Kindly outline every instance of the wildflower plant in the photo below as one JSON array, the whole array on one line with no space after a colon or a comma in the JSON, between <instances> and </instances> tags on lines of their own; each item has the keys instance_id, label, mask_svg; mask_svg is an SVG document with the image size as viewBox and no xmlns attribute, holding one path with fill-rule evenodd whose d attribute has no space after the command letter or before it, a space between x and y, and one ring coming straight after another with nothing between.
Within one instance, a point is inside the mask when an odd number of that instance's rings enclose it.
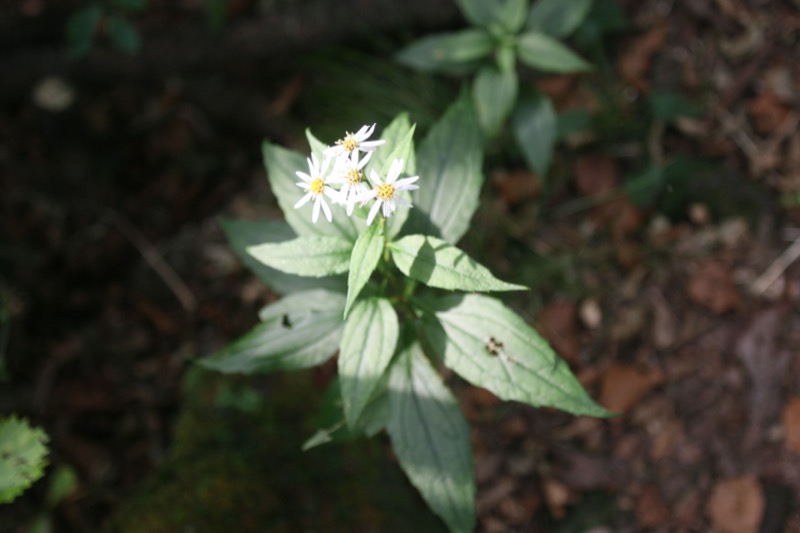
<instances>
[{"instance_id":1,"label":"wildflower plant","mask_svg":"<svg viewBox=\"0 0 800 533\"><path fill-rule=\"evenodd\" d=\"M480 124L487 138L496 137L509 116L514 138L529 167L544 178L549 168L552 151L558 134L558 118L551 100L538 90L520 83L520 74L525 77L527 68L548 73L582 72L591 69L591 65L559 41L575 31L589 13L594 0L536 0L529 7L529 0L457 0L458 7L472 27L454 32L429 35L411 43L395 56L400 62L417 70L460 75L474 73L471 85L472 96Z\"/></svg>"},{"instance_id":2,"label":"wildflower plant","mask_svg":"<svg viewBox=\"0 0 800 533\"><path fill-rule=\"evenodd\" d=\"M464 95L448 109L417 149L408 116L400 115L373 140L374 126L365 127L328 147L307 132L312 153L309 157L266 142L262 150L270 184L287 221L223 221L223 227L234 247L267 284L285 297L261 309L260 322L249 333L201 362L206 367L230 374L303 369L318 365L337 355L338 376L331 388L338 416L304 443L306 449L346 436L373 435L386 430L401 467L429 505L453 531L473 531L475 486L468 424L440 372L445 367L475 386L483 387L503 399L557 408L579 415L606 416L610 414L589 397L570 370L535 330L501 301L483 293L525 290L524 286L502 281L455 245L468 230L483 180L480 126L468 95Z\"/></svg>"}]
</instances>

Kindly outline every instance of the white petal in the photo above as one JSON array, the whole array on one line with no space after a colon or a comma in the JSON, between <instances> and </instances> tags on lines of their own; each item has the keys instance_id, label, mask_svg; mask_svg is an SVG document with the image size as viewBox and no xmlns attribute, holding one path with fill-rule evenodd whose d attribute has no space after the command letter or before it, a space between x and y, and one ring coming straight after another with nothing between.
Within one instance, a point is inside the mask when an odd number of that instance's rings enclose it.
<instances>
[{"instance_id":1,"label":"white petal","mask_svg":"<svg viewBox=\"0 0 800 533\"><path fill-rule=\"evenodd\" d=\"M325 215L328 222L332 222L332 214L330 208L327 204L323 198L319 198L319 202L322 206Z\"/></svg>"},{"instance_id":2,"label":"white petal","mask_svg":"<svg viewBox=\"0 0 800 533\"><path fill-rule=\"evenodd\" d=\"M369 176L370 183L371 181L373 185L373 186L377 186L381 184L382 184L382 182L379 176L375 171L374 169L371 169Z\"/></svg>"},{"instance_id":3,"label":"white petal","mask_svg":"<svg viewBox=\"0 0 800 533\"><path fill-rule=\"evenodd\" d=\"M382 209L384 217L388 218L393 213L393 209L394 203L392 199L390 199L383 202L383 209Z\"/></svg>"},{"instance_id":4,"label":"white petal","mask_svg":"<svg viewBox=\"0 0 800 533\"><path fill-rule=\"evenodd\" d=\"M313 180L312 179L309 175L305 173L300 171L296 171L296 174L299 178L305 182L309 183Z\"/></svg>"},{"instance_id":5,"label":"white petal","mask_svg":"<svg viewBox=\"0 0 800 533\"><path fill-rule=\"evenodd\" d=\"M320 206L320 201L323 200L319 197L317 197L314 204L313 208L312 217L312 222L315 223L317 222L319 216Z\"/></svg>"},{"instance_id":6,"label":"white petal","mask_svg":"<svg viewBox=\"0 0 800 533\"><path fill-rule=\"evenodd\" d=\"M360 171L368 163L372 156L374 152L367 152L365 156L359 162L357 157L358 151L354 151L353 154L357 156L353 158L355 168Z\"/></svg>"},{"instance_id":7,"label":"white petal","mask_svg":"<svg viewBox=\"0 0 800 533\"><path fill-rule=\"evenodd\" d=\"M295 210L296 209L304 205L311 199L313 195L309 192L300 199L294 206Z\"/></svg>"},{"instance_id":8,"label":"white petal","mask_svg":"<svg viewBox=\"0 0 800 533\"><path fill-rule=\"evenodd\" d=\"M323 193L330 198L335 202L337 202L340 196L340 193L330 187L326 186L323 190Z\"/></svg>"},{"instance_id":9,"label":"white petal","mask_svg":"<svg viewBox=\"0 0 800 533\"><path fill-rule=\"evenodd\" d=\"M366 152L370 152L374 150L379 146L384 144L387 141L383 140L374 140L372 141L363 141L359 143L359 150Z\"/></svg>"},{"instance_id":10,"label":"white petal","mask_svg":"<svg viewBox=\"0 0 800 533\"><path fill-rule=\"evenodd\" d=\"M386 183L394 183L404 168L405 162L403 159L395 159L392 163L386 177Z\"/></svg>"},{"instance_id":11,"label":"white petal","mask_svg":"<svg viewBox=\"0 0 800 533\"><path fill-rule=\"evenodd\" d=\"M372 222L377 214L378 211L383 201L377 200L370 210L367 219L367 226L371 225Z\"/></svg>"},{"instance_id":12,"label":"white petal","mask_svg":"<svg viewBox=\"0 0 800 533\"><path fill-rule=\"evenodd\" d=\"M368 126L366 125L362 126L354 136L359 142L360 142L370 137L374 131L376 124L371 125L373 126Z\"/></svg>"},{"instance_id":13,"label":"white petal","mask_svg":"<svg viewBox=\"0 0 800 533\"><path fill-rule=\"evenodd\" d=\"M405 207L410 208L412 207L411 203L410 203L405 199L399 196L395 196L394 200L395 200Z\"/></svg>"}]
</instances>

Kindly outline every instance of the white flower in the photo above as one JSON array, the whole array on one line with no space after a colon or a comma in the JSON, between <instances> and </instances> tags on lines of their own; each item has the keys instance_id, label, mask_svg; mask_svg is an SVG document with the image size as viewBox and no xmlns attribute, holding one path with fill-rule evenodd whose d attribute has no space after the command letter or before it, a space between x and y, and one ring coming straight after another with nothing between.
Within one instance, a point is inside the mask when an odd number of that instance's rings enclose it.
<instances>
[{"instance_id":1,"label":"white flower","mask_svg":"<svg viewBox=\"0 0 800 533\"><path fill-rule=\"evenodd\" d=\"M380 178L374 170L371 171L369 178L374 187L361 198L364 203L374 198L377 200L370 210L367 219L367 225L371 224L381 207L384 217L389 217L396 210L398 202L405 207L412 208L411 204L397 194L399 192L418 189L420 187L412 184L420 178L416 176L401 179L397 179L404 167L405 163L404 159L395 159L392 163L386 177L385 181L381 181Z\"/></svg>"},{"instance_id":2,"label":"white flower","mask_svg":"<svg viewBox=\"0 0 800 533\"><path fill-rule=\"evenodd\" d=\"M379 140L367 141L374 131L375 123L371 126L362 126L355 134L347 132L344 138L336 141L335 145L326 149L326 155L331 155L337 157L341 156L345 154L349 155L355 152L370 152L387 141Z\"/></svg>"},{"instance_id":3,"label":"white flower","mask_svg":"<svg viewBox=\"0 0 800 533\"><path fill-rule=\"evenodd\" d=\"M346 205L347 215L351 217L355 203L363 201L364 195L369 192L369 188L367 184L362 170L369 161L374 152L368 152L364 158L358 161L358 152L353 152L351 156L345 160L338 168L339 175L343 185L339 192L339 203Z\"/></svg>"},{"instance_id":4,"label":"white flower","mask_svg":"<svg viewBox=\"0 0 800 533\"><path fill-rule=\"evenodd\" d=\"M327 184L340 181L329 170L331 159L324 156L321 164L314 153L308 160L309 170L309 174L299 171L295 174L303 181L296 184L307 192L293 207L296 209L306 204L309 200L314 199L314 203L312 215L312 222L316 223L318 219L321 207L328 221L332 223L332 214L330 208L325 200L324 196L328 196L331 200L336 201L338 193Z\"/></svg>"}]
</instances>

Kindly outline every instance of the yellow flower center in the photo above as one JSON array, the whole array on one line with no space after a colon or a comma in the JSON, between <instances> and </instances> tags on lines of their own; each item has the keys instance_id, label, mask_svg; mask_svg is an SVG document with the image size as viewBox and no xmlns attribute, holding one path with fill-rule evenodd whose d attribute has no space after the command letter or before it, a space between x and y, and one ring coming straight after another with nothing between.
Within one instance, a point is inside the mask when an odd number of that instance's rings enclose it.
<instances>
[{"instance_id":1,"label":"yellow flower center","mask_svg":"<svg viewBox=\"0 0 800 533\"><path fill-rule=\"evenodd\" d=\"M349 185L354 186L362 181L362 173L356 169L352 169L347 172L346 176L346 180Z\"/></svg>"},{"instance_id":2,"label":"yellow flower center","mask_svg":"<svg viewBox=\"0 0 800 533\"><path fill-rule=\"evenodd\" d=\"M343 147L346 152L351 152L357 149L359 145L358 141L351 135L353 134L348 134L345 139L337 141L337 144L339 144Z\"/></svg>"},{"instance_id":3,"label":"yellow flower center","mask_svg":"<svg viewBox=\"0 0 800 533\"><path fill-rule=\"evenodd\" d=\"M377 194L378 198L384 201L391 199L394 195L395 189L392 185L384 183L377 186Z\"/></svg>"},{"instance_id":4,"label":"yellow flower center","mask_svg":"<svg viewBox=\"0 0 800 533\"><path fill-rule=\"evenodd\" d=\"M323 192L325 184L324 180L320 178L316 178L311 182L310 187L310 191L315 194L320 194Z\"/></svg>"}]
</instances>

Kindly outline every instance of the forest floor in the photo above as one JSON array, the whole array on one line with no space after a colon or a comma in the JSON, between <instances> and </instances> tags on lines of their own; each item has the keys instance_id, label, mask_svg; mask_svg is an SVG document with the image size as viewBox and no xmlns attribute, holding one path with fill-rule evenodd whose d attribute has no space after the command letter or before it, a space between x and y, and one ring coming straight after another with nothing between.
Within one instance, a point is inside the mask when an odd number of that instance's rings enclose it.
<instances>
[{"instance_id":1,"label":"forest floor","mask_svg":"<svg viewBox=\"0 0 800 533\"><path fill-rule=\"evenodd\" d=\"M586 77L552 77L537 82L563 110L580 109L610 118L612 135L569 138L559 149L549 189L509 157L488 156L483 201L463 246L502 278L532 286L534 291L508 300L555 346L596 400L621 416L601 421L501 402L486 391L455 383L465 415L473 428L479 531L645 531L800 532L800 190L800 8L790 1L714 0L684 2L625 2L628 24L607 52L607 93L616 95L615 116ZM49 520L56 531L94 531L158 474L175 455L176 421L185 420L187 380L194 359L211 353L251 328L259 308L276 297L241 266L220 232L217 218L280 218L265 177L258 148L264 135L304 152L303 132L315 73L289 68L252 92L264 91L255 104L270 124L269 132L236 121L249 112L228 101L224 111L177 78L138 84L78 79L40 83L26 97L0 103L0 232L0 285L9 319L0 323L6 381L0 393L0 410L27 416L50 435L51 454L49 474L19 501L0 510L0 531L26 531L33 520ZM638 170L655 166L681 175L658 198L643 202L625 185ZM702 104L696 112L659 121L657 93L666 87ZM326 369L296 375L305 394L322 396ZM47 503L58 472L78 475L58 501ZM379 514L366 514L357 522L382 532ZM386 442L378 440L379 461L394 462ZM300 491L329 493L316 478ZM243 520L238 530L264 530L259 524ZM293 403L293 417L313 416ZM332 529L351 531L354 524L342 522Z\"/></svg>"}]
</instances>

